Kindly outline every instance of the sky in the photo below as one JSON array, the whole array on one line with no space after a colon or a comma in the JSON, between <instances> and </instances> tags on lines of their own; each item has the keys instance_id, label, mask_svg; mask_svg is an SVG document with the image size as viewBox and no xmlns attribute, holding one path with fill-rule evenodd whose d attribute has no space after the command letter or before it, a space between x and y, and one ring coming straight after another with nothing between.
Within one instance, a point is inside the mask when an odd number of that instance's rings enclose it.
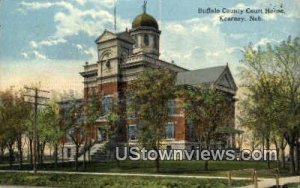
<instances>
[{"instance_id":1,"label":"sky","mask_svg":"<svg viewBox=\"0 0 300 188\"><path fill-rule=\"evenodd\" d=\"M12 86L17 88L40 82L43 89L54 90L60 92L71 90L75 90L81 93L83 89L83 78L78 74L83 70L83 66L86 61L94 64L97 60L97 56L95 40L106 29L114 32L114 8L115 2L117 9L117 33L131 27L131 23L136 16L142 13L143 0L4 0L0 0L0 91ZM161 52L160 59L167 61L173 61L178 65L192 70L205 67L229 64L234 74L237 74L236 67L238 67L243 54L243 49L251 42L255 47L264 46L268 43L276 45L290 36L300 36L300 0L225 0L148 0L147 7L147 12L156 18L162 31L160 41ZM247 8L255 9L280 8L281 5L285 14L255 14L262 17L264 21L230 22L222 22L218 19L221 16L229 17L241 15L232 13L226 14L198 14L198 8L238 9L243 10ZM241 16L248 18L250 14L245 14Z\"/></svg>"}]
</instances>

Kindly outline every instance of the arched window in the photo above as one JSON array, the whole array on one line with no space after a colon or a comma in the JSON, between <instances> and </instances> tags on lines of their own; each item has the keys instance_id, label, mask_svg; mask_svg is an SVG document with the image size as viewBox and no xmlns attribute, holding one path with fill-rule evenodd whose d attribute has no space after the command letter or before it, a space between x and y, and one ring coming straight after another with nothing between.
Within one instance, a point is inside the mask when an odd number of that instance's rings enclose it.
<instances>
[{"instance_id":1,"label":"arched window","mask_svg":"<svg viewBox=\"0 0 300 188\"><path fill-rule=\"evenodd\" d=\"M155 36L153 38L154 42L153 40L154 44L154 48L156 48L157 50L158 46L158 38L159 37Z\"/></svg>"},{"instance_id":2,"label":"arched window","mask_svg":"<svg viewBox=\"0 0 300 188\"><path fill-rule=\"evenodd\" d=\"M144 44L147 46L149 46L149 38L148 34L145 34L144 37Z\"/></svg>"},{"instance_id":3,"label":"arched window","mask_svg":"<svg viewBox=\"0 0 300 188\"><path fill-rule=\"evenodd\" d=\"M134 37L135 44L134 42L134 47L138 47L138 36L136 34Z\"/></svg>"}]
</instances>

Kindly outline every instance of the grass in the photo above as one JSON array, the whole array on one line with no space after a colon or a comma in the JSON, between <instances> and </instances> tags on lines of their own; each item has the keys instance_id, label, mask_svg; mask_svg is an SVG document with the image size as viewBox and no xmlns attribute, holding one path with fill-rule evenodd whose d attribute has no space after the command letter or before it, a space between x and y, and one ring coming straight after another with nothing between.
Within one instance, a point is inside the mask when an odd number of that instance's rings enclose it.
<instances>
[{"instance_id":1,"label":"grass","mask_svg":"<svg viewBox=\"0 0 300 188\"><path fill-rule=\"evenodd\" d=\"M300 183L290 183L286 184L287 187L290 188L300 188Z\"/></svg>"},{"instance_id":2,"label":"grass","mask_svg":"<svg viewBox=\"0 0 300 188\"><path fill-rule=\"evenodd\" d=\"M198 179L188 178L190 179L182 178L172 178L150 177L134 177L112 176L106 176L84 175L74 175L52 174L42 174L20 173L0 173L0 185L23 185L40 186L63 187L68 187L77 188L82 187L86 188L93 187L112 187L119 188L117 187L127 188L143 187L147 188L158 187L163 187L167 188L172 187L203 188L209 187L220 188L227 187L227 181L218 179ZM233 180L233 186L242 186L250 184L250 181L240 180Z\"/></svg>"},{"instance_id":3,"label":"grass","mask_svg":"<svg viewBox=\"0 0 300 188\"><path fill-rule=\"evenodd\" d=\"M36 175L28 173L0 173L0 184L29 185L60 187L134 187L216 187L227 187L227 180L214 179L170 178L139 177L107 176L81 175L44 174L40 174ZM251 161L209 161L209 170L207 171L203 170L204 165L204 161L161 161L161 167L160 174L192 175L213 176L221 176L225 177L228 175L228 171L232 171L232 177L245 177L249 178L249 181L233 181L233 186L236 186L250 184L250 178L252 177L253 169L257 169L257 174L259 178L267 177L270 178L275 178L275 171L273 170L267 169L267 162ZM104 162L93 162L87 165L86 169L84 171L82 163L78 171L93 172L139 173L157 173L155 169L153 161L120 161L119 166L118 166L116 161L108 161ZM39 166L39 170L52 171L50 170L65 171L75 171L73 162L68 162L63 164L59 164L59 168L54 168L54 164L44 164L43 166ZM285 169L280 171L280 176L289 176L288 171ZM8 165L4 166L0 164L0 169L10 169ZM23 169L26 170L31 170L30 165L25 165ZM276 168L276 162L271 163L271 168ZM12 167L18 170L18 164ZM294 187L299 186L296 183Z\"/></svg>"},{"instance_id":4,"label":"grass","mask_svg":"<svg viewBox=\"0 0 300 188\"><path fill-rule=\"evenodd\" d=\"M204 165L204 161L161 161L161 169L160 173L169 174L183 174L200 175L223 176L227 176L228 171L235 170L250 169L254 168L258 170L267 169L267 165L265 163L259 162L232 161L209 161L209 170L207 171L203 169ZM94 164L87 168L87 171L108 172L131 172L135 173L138 172L143 173L141 172L148 173L156 173L153 162L149 161L145 161L141 162L137 161L125 161L120 163L120 167L117 166L116 162L111 162L104 164ZM249 176L250 171L237 171L233 173L236 176ZM260 174L264 176L271 175L270 172L264 172Z\"/></svg>"},{"instance_id":5,"label":"grass","mask_svg":"<svg viewBox=\"0 0 300 188\"><path fill-rule=\"evenodd\" d=\"M260 170L267 169L267 165L265 163L259 162L232 161L209 161L209 170L207 171L203 170L204 162L202 161L161 161L161 168L160 173L167 174L183 174L200 175L223 176L227 176L227 172L231 170L252 169L254 168ZM139 173L156 173L154 166L154 162L150 161L124 161L120 163L120 167L118 167L116 162L98 163L93 164L88 167L85 171L104 172L116 172ZM245 175L243 176L249 176L250 171L238 171L233 173L237 176ZM267 175L271 175L270 172L262 172L261 175L265 176ZM271 167L275 168L275 164Z\"/></svg>"},{"instance_id":6,"label":"grass","mask_svg":"<svg viewBox=\"0 0 300 188\"><path fill-rule=\"evenodd\" d=\"M209 170L207 171L203 170L204 161L161 161L161 174L172 174L195 175L225 176L227 176L228 171L232 171L233 177L251 177L253 171L243 169L256 169L257 171L258 177L275 177L275 171L267 168L266 162L248 161L209 161ZM88 165L84 171L91 172L108 172L141 173L156 173L153 161L121 161L118 167L116 161L108 161L106 162L94 162ZM62 167L55 169L61 171L74 171L74 167L73 163L67 163ZM55 170L53 166L54 165L46 164L42 167L39 167L40 170ZM285 169L280 171L280 176L285 176L289 175L287 170ZM271 163L271 168L276 168L276 162ZM1 169L9 169L9 166L3 167L2 165ZM83 166L81 165L79 170L83 171ZM28 165L23 169L30 169ZM18 165L13 168L17 169Z\"/></svg>"}]
</instances>

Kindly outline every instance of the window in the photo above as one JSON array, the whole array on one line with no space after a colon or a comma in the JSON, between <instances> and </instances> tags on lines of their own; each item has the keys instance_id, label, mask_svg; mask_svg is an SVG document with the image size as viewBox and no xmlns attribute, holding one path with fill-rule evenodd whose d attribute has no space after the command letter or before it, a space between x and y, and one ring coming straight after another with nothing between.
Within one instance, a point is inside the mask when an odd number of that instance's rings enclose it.
<instances>
[{"instance_id":1,"label":"window","mask_svg":"<svg viewBox=\"0 0 300 188\"><path fill-rule=\"evenodd\" d=\"M71 148L67 148L67 158L70 158L71 156Z\"/></svg>"},{"instance_id":2,"label":"window","mask_svg":"<svg viewBox=\"0 0 300 188\"><path fill-rule=\"evenodd\" d=\"M173 122L168 122L165 128L166 139L174 139L175 137L175 127Z\"/></svg>"},{"instance_id":3,"label":"window","mask_svg":"<svg viewBox=\"0 0 300 188\"><path fill-rule=\"evenodd\" d=\"M135 118L137 114L136 106L134 104L133 106L134 95L131 93L127 93L126 100L126 112L127 118Z\"/></svg>"},{"instance_id":4,"label":"window","mask_svg":"<svg viewBox=\"0 0 300 188\"><path fill-rule=\"evenodd\" d=\"M112 107L112 97L110 96L105 96L102 100L102 114L105 115L106 115L111 111Z\"/></svg>"},{"instance_id":5,"label":"window","mask_svg":"<svg viewBox=\"0 0 300 188\"><path fill-rule=\"evenodd\" d=\"M134 42L134 47L138 47L138 36L136 34L134 37L135 44Z\"/></svg>"},{"instance_id":6,"label":"window","mask_svg":"<svg viewBox=\"0 0 300 188\"><path fill-rule=\"evenodd\" d=\"M154 47L155 48L157 49L158 47L158 38L159 37L155 36L153 37Z\"/></svg>"},{"instance_id":7,"label":"window","mask_svg":"<svg viewBox=\"0 0 300 188\"><path fill-rule=\"evenodd\" d=\"M174 100L169 100L167 104L168 106L168 113L169 115L173 115L176 114L176 101Z\"/></svg>"},{"instance_id":8,"label":"window","mask_svg":"<svg viewBox=\"0 0 300 188\"><path fill-rule=\"evenodd\" d=\"M128 130L128 139L131 140L136 140L137 138L137 126L135 125L129 125Z\"/></svg>"},{"instance_id":9,"label":"window","mask_svg":"<svg viewBox=\"0 0 300 188\"><path fill-rule=\"evenodd\" d=\"M67 130L67 132L66 139L67 143L73 143L73 141L71 137L72 134L74 134L74 131L72 127L71 129Z\"/></svg>"},{"instance_id":10,"label":"window","mask_svg":"<svg viewBox=\"0 0 300 188\"><path fill-rule=\"evenodd\" d=\"M193 124L191 120L187 120L188 132L190 140L194 140L195 139L194 128Z\"/></svg>"},{"instance_id":11,"label":"window","mask_svg":"<svg viewBox=\"0 0 300 188\"><path fill-rule=\"evenodd\" d=\"M147 46L149 46L149 38L148 34L145 34L144 37L144 44Z\"/></svg>"},{"instance_id":12,"label":"window","mask_svg":"<svg viewBox=\"0 0 300 188\"><path fill-rule=\"evenodd\" d=\"M127 118L135 118L136 116L136 111L132 105L132 100L130 96L129 96L127 100L126 101L126 110Z\"/></svg>"}]
</instances>

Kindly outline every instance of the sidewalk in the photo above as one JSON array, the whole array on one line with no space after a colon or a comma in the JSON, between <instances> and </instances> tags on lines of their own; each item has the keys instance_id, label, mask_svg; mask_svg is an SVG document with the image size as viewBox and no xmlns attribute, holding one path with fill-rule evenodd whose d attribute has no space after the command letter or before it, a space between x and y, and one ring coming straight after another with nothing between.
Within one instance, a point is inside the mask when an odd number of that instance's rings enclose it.
<instances>
[{"instance_id":1,"label":"sidewalk","mask_svg":"<svg viewBox=\"0 0 300 188\"><path fill-rule=\"evenodd\" d=\"M115 173L95 172L74 172L56 171L38 171L38 173L45 174L68 174L72 175L74 174L83 175L96 175L115 176L131 176L150 177L158 177L177 178L190 178L209 179L227 179L227 177L208 176L188 175L183 175L163 174L158 174L138 173ZM0 170L0 172L8 172L27 173L33 173L33 171L32 170L28 171L24 170L25 171L15 170ZM234 177L231 179L236 180L250 180L250 178L238 177Z\"/></svg>"},{"instance_id":2,"label":"sidewalk","mask_svg":"<svg viewBox=\"0 0 300 188\"><path fill-rule=\"evenodd\" d=\"M259 178L258 181L259 179L258 186L260 188L265 188L270 187L276 185L276 181L275 178ZM279 179L279 184L282 185L289 183L300 183L300 176L295 176L291 177L283 177ZM242 188L252 188L255 186L253 185L250 185L241 187Z\"/></svg>"},{"instance_id":3,"label":"sidewalk","mask_svg":"<svg viewBox=\"0 0 300 188\"><path fill-rule=\"evenodd\" d=\"M54 174L52 173L59 174L65 174L92 175L97 175L102 176L100 175L111 176L130 176L151 177L158 177L177 178L188 178L209 179L227 179L227 177L213 176L205 176L189 175L185 175L157 174L137 173L110 173L90 172L73 172L53 171L38 171L38 173L45 174ZM258 187L260 188L269 187L277 184L275 178L259 178ZM286 177L280 178L279 182L281 186L282 185L288 183L300 182L300 176L294 176L292 177ZM0 170L0 172L8 172L29 173L33 173L33 171L28 171L8 170ZM232 180L250 180L250 178L242 177L232 177ZM14 187L21 188L28 188L31 186L4 186L10 188ZM254 184L242 187L243 188L253 188L253 185ZM0 188L2 188L2 186L0 186Z\"/></svg>"}]
</instances>

